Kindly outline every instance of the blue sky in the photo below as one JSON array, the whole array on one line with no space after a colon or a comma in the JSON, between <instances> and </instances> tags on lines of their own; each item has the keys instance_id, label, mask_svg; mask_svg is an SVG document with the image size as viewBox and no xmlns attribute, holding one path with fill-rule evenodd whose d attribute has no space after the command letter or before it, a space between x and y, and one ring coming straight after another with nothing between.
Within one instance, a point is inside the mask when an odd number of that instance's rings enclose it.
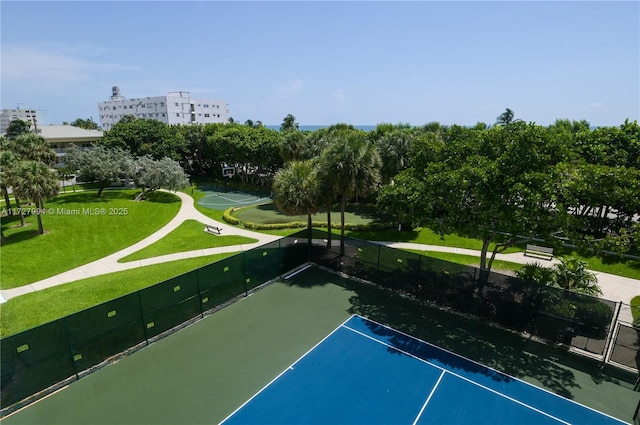
<instances>
[{"instance_id":1,"label":"blue sky","mask_svg":"<svg viewBox=\"0 0 640 425\"><path fill-rule=\"evenodd\" d=\"M478 122L492 123L507 107L515 111L516 118L547 125L559 118L588 121L593 125L620 125L625 119L638 120L640 113L640 1L615 2L421 1L405 2L313 2L123 1L16 2L1 0L1 108L39 108L42 124L59 124L79 118L98 117L97 103L108 99L115 84L125 97L159 96L171 91L189 91L193 97L225 100L235 121L257 120L276 126L291 112L301 125L323 125L342 122L358 125L405 122L416 126L435 121L445 124L473 125Z\"/></svg>"}]
</instances>

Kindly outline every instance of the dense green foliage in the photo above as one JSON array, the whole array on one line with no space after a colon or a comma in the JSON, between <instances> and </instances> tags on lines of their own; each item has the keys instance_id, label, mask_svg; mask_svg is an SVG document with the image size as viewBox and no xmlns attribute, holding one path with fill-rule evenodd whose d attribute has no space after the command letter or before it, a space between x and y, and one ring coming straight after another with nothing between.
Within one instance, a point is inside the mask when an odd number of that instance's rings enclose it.
<instances>
[{"instance_id":1,"label":"dense green foliage","mask_svg":"<svg viewBox=\"0 0 640 425\"><path fill-rule=\"evenodd\" d=\"M402 124L379 124L375 130L365 133L347 124L338 124L314 131L300 131L293 115L284 118L280 131L269 129L257 122L168 127L161 123L130 118L121 122L105 135L104 144L124 148L136 155L147 154L157 158L166 156L177 160L191 176L216 180L221 178L221 167L234 167L237 181L270 187L277 172L290 162L319 158L318 175L322 196L318 201L325 212L343 203L377 198L380 211L393 214L404 227L426 226L441 234L453 234L483 240L481 267L490 269L495 254L529 238L543 238L547 245L575 244L586 255L608 250L618 253L639 254L640 227L636 218L640 210L640 125L628 120L618 127L591 128L588 122L560 120L546 127L515 118L515 112L507 108L492 126L481 122L472 127L446 126L434 122L418 127Z\"/></svg>"},{"instance_id":2,"label":"dense green foliage","mask_svg":"<svg viewBox=\"0 0 640 425\"><path fill-rule=\"evenodd\" d=\"M587 269L587 262L575 257L570 257L566 258L560 258L560 262L549 268L543 266L539 263L531 263L527 264L517 271L516 275L522 279L542 285L552 286L594 296L601 295L602 291L598 285L596 276Z\"/></svg>"}]
</instances>

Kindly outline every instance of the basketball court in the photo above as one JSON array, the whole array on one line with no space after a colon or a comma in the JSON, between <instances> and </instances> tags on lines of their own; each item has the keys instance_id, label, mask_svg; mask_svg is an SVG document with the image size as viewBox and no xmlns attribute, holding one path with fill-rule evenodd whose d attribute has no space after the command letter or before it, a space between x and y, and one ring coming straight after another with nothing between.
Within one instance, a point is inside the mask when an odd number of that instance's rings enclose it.
<instances>
[{"instance_id":1,"label":"basketball court","mask_svg":"<svg viewBox=\"0 0 640 425\"><path fill-rule=\"evenodd\" d=\"M198 204L206 208L218 210L225 210L229 208L238 208L248 206L259 205L273 202L273 193L269 191L260 191L239 189L234 186L232 180L236 173L235 167L223 166L222 171L223 182L211 186L207 186L199 189L207 194L199 200Z\"/></svg>"}]
</instances>

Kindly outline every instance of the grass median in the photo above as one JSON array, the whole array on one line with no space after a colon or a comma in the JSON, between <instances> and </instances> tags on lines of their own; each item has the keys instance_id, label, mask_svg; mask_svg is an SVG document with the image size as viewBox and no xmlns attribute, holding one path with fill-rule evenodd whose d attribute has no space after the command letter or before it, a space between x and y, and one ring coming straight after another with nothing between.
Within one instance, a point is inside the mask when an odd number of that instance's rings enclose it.
<instances>
[{"instance_id":1,"label":"grass median","mask_svg":"<svg viewBox=\"0 0 640 425\"><path fill-rule=\"evenodd\" d=\"M164 192L153 192L146 201L135 201L138 190L110 190L104 192L102 198L97 198L96 192L83 192L63 194L46 203L47 211L43 217L44 235L37 234L37 224L35 214L25 217L26 226L20 227L19 217L2 217L2 226L6 239L0 250L0 289L7 289L21 286L47 278L106 256L142 240L168 223L177 213L181 204L177 196Z\"/></svg>"},{"instance_id":2,"label":"grass median","mask_svg":"<svg viewBox=\"0 0 640 425\"><path fill-rule=\"evenodd\" d=\"M144 259L169 254L220 247L255 243L259 240L236 235L213 235L203 231L205 225L195 220L186 220L176 229L160 240L118 261L122 263Z\"/></svg>"},{"instance_id":3,"label":"grass median","mask_svg":"<svg viewBox=\"0 0 640 425\"><path fill-rule=\"evenodd\" d=\"M16 297L0 305L0 337L5 337L66 316L166 280L231 256L234 253L227 253L175 261L117 272L76 281Z\"/></svg>"}]
</instances>

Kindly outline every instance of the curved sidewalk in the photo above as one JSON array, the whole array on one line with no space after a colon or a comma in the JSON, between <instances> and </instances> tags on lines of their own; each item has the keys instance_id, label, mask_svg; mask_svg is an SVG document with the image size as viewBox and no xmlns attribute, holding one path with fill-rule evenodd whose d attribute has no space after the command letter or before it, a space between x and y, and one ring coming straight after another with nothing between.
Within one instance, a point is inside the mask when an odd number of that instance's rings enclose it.
<instances>
[{"instance_id":1,"label":"curved sidewalk","mask_svg":"<svg viewBox=\"0 0 640 425\"><path fill-rule=\"evenodd\" d=\"M0 291L0 302L28 293L82 279L144 266L182 259L247 250L279 239L279 237L250 231L216 221L199 212L195 207L193 198L181 192L174 193L181 198L182 203L179 211L169 223L148 237L126 248L102 258L43 280L19 287ZM237 245L191 251L165 255L126 263L119 263L118 260L158 241L189 219L196 220L204 224L220 227L225 235L238 235L258 239L256 243L245 245ZM632 279L594 271L598 279L598 283L602 290L602 298L629 304L631 299L640 294L640 280ZM395 248L440 252L449 252L480 257L480 251L460 248L400 242L372 242ZM543 263L554 262L525 256L521 253L497 254L496 259L523 264L537 261Z\"/></svg>"},{"instance_id":2,"label":"curved sidewalk","mask_svg":"<svg viewBox=\"0 0 640 425\"><path fill-rule=\"evenodd\" d=\"M102 258L51 277L24 286L0 291L0 297L4 301L25 294L78 280L124 270L176 260L237 251L247 250L279 239L279 237L249 231L216 221L199 212L195 207L193 198L181 192L171 192L181 198L181 206L175 217L166 225L154 233L140 241L126 248ZM191 251L172 254L119 264L118 260L158 241L177 228L186 220L196 220L204 224L219 227L224 235L239 235L259 240L255 243L246 245L237 245Z\"/></svg>"}]
</instances>

